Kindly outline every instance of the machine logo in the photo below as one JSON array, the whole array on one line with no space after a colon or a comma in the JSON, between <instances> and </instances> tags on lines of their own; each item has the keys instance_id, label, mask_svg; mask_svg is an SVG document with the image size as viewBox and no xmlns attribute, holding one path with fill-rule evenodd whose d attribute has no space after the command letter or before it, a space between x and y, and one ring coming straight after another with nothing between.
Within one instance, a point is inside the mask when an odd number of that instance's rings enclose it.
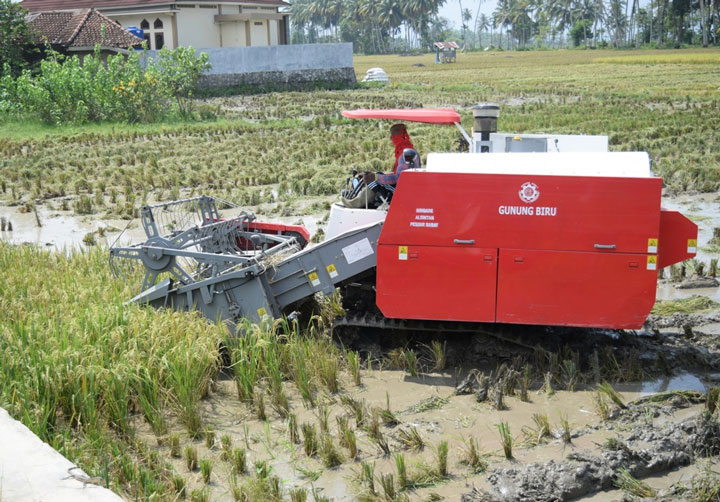
<instances>
[{"instance_id":1,"label":"machine logo","mask_svg":"<svg viewBox=\"0 0 720 502\"><path fill-rule=\"evenodd\" d=\"M526 203L530 203L534 202L539 198L540 194L539 190L537 185L531 182L525 182L521 187L519 191L519 196L522 201Z\"/></svg>"}]
</instances>

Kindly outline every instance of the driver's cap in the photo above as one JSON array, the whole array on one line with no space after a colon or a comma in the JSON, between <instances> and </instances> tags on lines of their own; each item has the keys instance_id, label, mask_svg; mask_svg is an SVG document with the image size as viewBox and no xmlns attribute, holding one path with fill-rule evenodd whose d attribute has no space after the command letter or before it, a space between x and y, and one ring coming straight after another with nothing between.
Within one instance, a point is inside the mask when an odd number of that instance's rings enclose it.
<instances>
[{"instance_id":1,"label":"driver's cap","mask_svg":"<svg viewBox=\"0 0 720 502\"><path fill-rule=\"evenodd\" d=\"M398 123L393 125L390 127L390 136L394 136L398 134L406 133L407 131L406 125L402 123Z\"/></svg>"}]
</instances>

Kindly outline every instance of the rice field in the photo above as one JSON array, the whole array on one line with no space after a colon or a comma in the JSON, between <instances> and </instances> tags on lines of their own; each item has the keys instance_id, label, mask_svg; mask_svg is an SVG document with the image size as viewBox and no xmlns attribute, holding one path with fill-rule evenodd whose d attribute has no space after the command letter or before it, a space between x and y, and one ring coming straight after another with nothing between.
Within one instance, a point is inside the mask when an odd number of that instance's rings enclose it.
<instances>
[{"instance_id":1,"label":"rice field","mask_svg":"<svg viewBox=\"0 0 720 502\"><path fill-rule=\"evenodd\" d=\"M240 204L253 206L264 202L283 203L279 210L289 214L299 209L298 199L335 194L351 168L376 171L389 168L393 152L384 126L372 121L350 121L339 116L343 109L361 108L452 107L460 110L466 130L473 126L469 107L484 100L502 104L499 128L504 131L608 134L612 150L649 150L657 173L663 176L669 189L680 192L689 190L714 191L720 186L720 90L720 67L717 50L639 52L626 57L607 51L500 52L461 54L456 64L434 65L433 55L356 57L355 62L359 78L368 67L382 66L392 79L389 87L363 86L351 90L277 93L208 99L199 106L216 112L218 119L193 124L175 123L147 126L95 126L51 129L30 124L6 124L0 127L0 202L19 205L31 200L65 197L90 199L79 209L102 215L130 216L144 200L169 200L185 189L211 193ZM412 125L409 132L421 153L453 149L458 133L451 127ZM625 58L656 58L654 64L626 64Z\"/></svg>"},{"instance_id":2,"label":"rice field","mask_svg":"<svg viewBox=\"0 0 720 502\"><path fill-rule=\"evenodd\" d=\"M535 447L551 441L550 416L562 442L584 442L571 437L571 428L598 427L612 412L608 398L573 389L599 382L599 375L614 382L641 379L644 375L634 351L619 359L610 351L599 355L593 365L572 351L538 354L530 367L520 360L481 377L487 398L479 405L473 396L451 396L458 368L446 367L446 347L438 342L426 347L402 346L371 361L330 341L322 317L300 328L285 321L249 329L246 338L226 341L226 330L194 314L151 310L123 304L132 292L110 274L106 249L57 253L0 243L0 405L55 448L129 500L325 500L331 497L314 485L352 487L354 498L371 501L433 500L438 490L449 496L466 489L465 481L506 458L531 459ZM436 66L432 55L355 57L356 71L360 79L368 67L383 66L392 82L386 87L360 85L349 90L275 93L206 99L197 105L218 114L215 120L147 126L104 125L58 129L29 124L0 124L0 205L45 206L57 211L104 217L132 218L141 204L205 192L273 215L292 216L321 212L341 186L349 170L388 170L393 161L386 124L343 119L339 112L353 108L453 107L460 110L467 130L472 124L469 108L481 100L501 103L501 131L609 134L612 150L649 150L670 191L714 191L720 187L720 78L719 51L641 51L628 56L609 51L504 52L460 54L456 64ZM454 128L412 124L409 131L420 153L453 149L458 135ZM596 410L589 419L580 409Z\"/></svg>"}]
</instances>

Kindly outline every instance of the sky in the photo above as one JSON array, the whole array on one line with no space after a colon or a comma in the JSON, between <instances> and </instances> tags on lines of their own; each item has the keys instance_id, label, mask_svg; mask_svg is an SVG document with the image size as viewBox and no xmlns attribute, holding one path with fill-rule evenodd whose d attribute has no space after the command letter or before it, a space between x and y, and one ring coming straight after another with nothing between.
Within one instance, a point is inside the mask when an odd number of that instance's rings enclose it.
<instances>
[{"instance_id":1,"label":"sky","mask_svg":"<svg viewBox=\"0 0 720 502\"><path fill-rule=\"evenodd\" d=\"M490 16L496 5L496 0L462 0L462 5L463 9L470 9L472 15L472 19L468 24L471 29L474 27L475 17L477 13L478 5L482 3L480 12ZM440 16L448 19L455 28L461 28L462 23L461 20L460 9L458 0L447 0L445 4L440 8L439 13Z\"/></svg>"}]
</instances>

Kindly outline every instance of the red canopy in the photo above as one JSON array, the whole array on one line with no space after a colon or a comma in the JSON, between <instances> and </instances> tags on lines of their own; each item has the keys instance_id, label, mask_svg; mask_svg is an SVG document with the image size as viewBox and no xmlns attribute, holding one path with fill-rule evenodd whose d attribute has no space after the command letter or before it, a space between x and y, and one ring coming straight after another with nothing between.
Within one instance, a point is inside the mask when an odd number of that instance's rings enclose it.
<instances>
[{"instance_id":1,"label":"red canopy","mask_svg":"<svg viewBox=\"0 0 720 502\"><path fill-rule=\"evenodd\" d=\"M462 122L459 113L455 110L449 109L362 109L361 110L343 111L342 116L355 119L385 119L426 123L451 125Z\"/></svg>"}]
</instances>

